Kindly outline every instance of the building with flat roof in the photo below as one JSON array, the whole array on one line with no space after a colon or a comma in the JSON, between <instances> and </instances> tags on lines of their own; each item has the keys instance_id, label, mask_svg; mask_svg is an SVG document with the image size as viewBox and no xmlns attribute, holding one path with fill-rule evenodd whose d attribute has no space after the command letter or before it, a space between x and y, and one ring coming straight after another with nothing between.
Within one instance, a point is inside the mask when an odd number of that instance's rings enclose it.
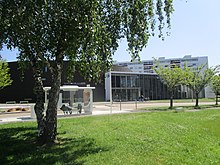
<instances>
[{"instance_id":1,"label":"building with flat roof","mask_svg":"<svg viewBox=\"0 0 220 165\"><path fill-rule=\"evenodd\" d=\"M67 72L68 61L64 61L64 68L62 76L62 85L72 85L85 86L90 83L92 86L96 87L94 91L94 101L104 101L110 100L111 95L114 102L119 100L126 101L138 100L140 96L144 96L147 99L154 100L165 99L169 99L169 93L167 88L165 84L163 84L158 76L153 70L153 66L155 65L154 60L145 60L140 62L136 61L132 62L118 62L114 64L112 70L104 74L101 83L96 84L86 81L77 71L73 76L73 80L70 82L67 81L67 74L63 74ZM12 85L8 86L1 90L0 95L0 102L3 103L10 101L14 101L18 103L22 101L35 102L35 97L33 89L34 85L33 73L31 69L25 70L23 79L21 79L22 76L18 70L19 66L17 62L9 62L10 74L13 81ZM181 58L174 58L166 59L162 57L158 59L160 65L166 67L174 64L183 67L185 64L189 67L195 68L202 64L207 64L206 66L208 67L208 56L198 57L193 57L188 55ZM192 91L185 87L181 86L176 89L174 98L178 99L185 98L192 98ZM43 72L42 77L44 87L45 86L51 86L51 74L46 67L42 68ZM209 88L205 88L200 94L200 98L207 97L215 97Z\"/></svg>"},{"instance_id":2,"label":"building with flat roof","mask_svg":"<svg viewBox=\"0 0 220 165\"><path fill-rule=\"evenodd\" d=\"M186 55L182 58L170 58L166 59L165 57L159 57L157 60L161 66L167 67L171 65L176 65L182 68L183 68L185 64L189 67L195 68L203 64L207 64L206 67L208 67L208 57L206 56L192 57L192 55ZM115 65L122 66L126 67L134 72L143 73L154 73L153 68L154 65L156 64L154 60L153 59L151 60L135 61L131 62L116 62Z\"/></svg>"},{"instance_id":3,"label":"building with flat roof","mask_svg":"<svg viewBox=\"0 0 220 165\"><path fill-rule=\"evenodd\" d=\"M164 67L168 67L176 65L182 68L186 65L189 67L196 69L199 66L205 64L204 70L208 67L208 56L195 57L190 56L192 55L187 55L182 58L171 58L167 59L163 57L158 58L156 63L154 60L148 60L128 62L116 62L114 65L126 68L130 70L130 72L119 70L114 70L114 69L110 72L106 73L105 80L105 99L110 101L111 94L113 101L116 100L128 101L137 100L141 95L148 99L152 100L165 99L169 99L169 93L167 88L165 84L163 84L157 74L154 72L153 67L158 64ZM188 98L193 98L192 92L190 89L184 86L180 86L175 90L174 95L174 99ZM200 98L209 97L213 95L209 88L205 88L204 90L200 92Z\"/></svg>"},{"instance_id":4,"label":"building with flat roof","mask_svg":"<svg viewBox=\"0 0 220 165\"><path fill-rule=\"evenodd\" d=\"M10 70L9 72L13 81L11 85L6 87L0 91L0 103L4 103L12 101L18 103L22 101L34 102L36 101L36 97L33 90L34 86L34 81L32 70L33 69L29 68L24 71L24 75L23 76L20 69L19 71L19 66L18 62L8 62L8 67L9 65ZM64 65L63 72L61 80L61 85L76 85L80 87L86 86L89 84L94 87L95 86L96 87L93 93L94 97L93 96L94 101L104 101L105 97L104 82L104 78L102 78L102 81L98 84L90 82L84 79L82 75L81 76L79 72L75 72L75 73L71 82L67 80L67 72L68 62L66 61L65 60ZM47 67L43 67L45 68L42 68L42 75L43 87L47 87L51 86L52 78L51 79L51 74L49 70Z\"/></svg>"}]
</instances>

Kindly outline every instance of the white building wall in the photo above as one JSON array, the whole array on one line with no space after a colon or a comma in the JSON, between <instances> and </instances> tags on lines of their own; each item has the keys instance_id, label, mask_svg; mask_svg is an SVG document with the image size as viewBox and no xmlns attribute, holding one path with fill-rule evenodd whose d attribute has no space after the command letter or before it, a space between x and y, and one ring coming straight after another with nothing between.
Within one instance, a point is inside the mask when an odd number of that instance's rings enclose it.
<instances>
[{"instance_id":1,"label":"white building wall","mask_svg":"<svg viewBox=\"0 0 220 165\"><path fill-rule=\"evenodd\" d=\"M174 62L182 68L183 68L185 64L189 67L195 68L203 64L207 64L207 68L208 66L208 57L206 56L196 57L192 57L191 55L187 55L182 58L173 58L165 59L165 57L162 57L158 58L160 65L165 67L169 65ZM154 60L144 60L140 62L136 61L132 62L119 62L114 64L118 65L127 67L134 72L144 73L152 73L152 67L155 65Z\"/></svg>"},{"instance_id":2,"label":"white building wall","mask_svg":"<svg viewBox=\"0 0 220 165\"><path fill-rule=\"evenodd\" d=\"M193 57L190 55L186 55L182 58L173 58L165 59L165 57L162 57L158 58L158 60L161 66L167 67L169 65L173 62L180 66L182 69L184 66L185 65L189 66L187 67L195 68L204 64L207 64L204 68L205 70L208 66L208 57L207 56ZM154 70L153 72L152 68L155 64L154 65L154 60L144 60L141 62L136 61L132 62L121 62L115 63L116 65L125 66L129 68L132 72L145 73L154 73ZM205 90L205 96L206 98L210 98L214 97L214 94L210 87L206 87ZM192 94L188 94L186 95L190 95Z\"/></svg>"},{"instance_id":3,"label":"white building wall","mask_svg":"<svg viewBox=\"0 0 220 165\"><path fill-rule=\"evenodd\" d=\"M206 69L208 66L208 57L206 56L202 57L200 57L199 56L198 61L197 65L199 66L205 64L207 64L206 67L207 65Z\"/></svg>"},{"instance_id":4,"label":"white building wall","mask_svg":"<svg viewBox=\"0 0 220 165\"><path fill-rule=\"evenodd\" d=\"M144 73L142 72L144 72L144 68L142 63L131 63L127 65L128 68L134 72Z\"/></svg>"}]
</instances>

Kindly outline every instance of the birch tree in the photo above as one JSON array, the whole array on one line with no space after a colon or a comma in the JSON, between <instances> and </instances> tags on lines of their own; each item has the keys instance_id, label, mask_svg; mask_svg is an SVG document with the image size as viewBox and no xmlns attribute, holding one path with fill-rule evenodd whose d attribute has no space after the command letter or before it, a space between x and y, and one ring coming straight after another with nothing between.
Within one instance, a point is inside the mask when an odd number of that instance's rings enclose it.
<instances>
[{"instance_id":1,"label":"birch tree","mask_svg":"<svg viewBox=\"0 0 220 165\"><path fill-rule=\"evenodd\" d=\"M216 73L218 72L219 66L212 67L208 68L206 63L202 65L197 67L198 68L187 70L187 72L188 76L185 82L185 86L186 84L193 92L195 94L196 100L195 108L198 108L199 106L199 94L211 81L211 80Z\"/></svg>"},{"instance_id":2,"label":"birch tree","mask_svg":"<svg viewBox=\"0 0 220 165\"><path fill-rule=\"evenodd\" d=\"M2 89L6 87L7 86L11 85L12 81L10 77L9 69L8 67L8 63L3 60L0 60L0 89Z\"/></svg>"},{"instance_id":3,"label":"birch tree","mask_svg":"<svg viewBox=\"0 0 220 165\"><path fill-rule=\"evenodd\" d=\"M175 90L182 84L183 80L183 72L181 68L180 68L176 65L170 65L166 67L161 66L158 62L157 63L156 67L154 67L154 70L160 78L163 83L167 86L170 96L170 107L168 108L172 109L173 107L173 99Z\"/></svg>"},{"instance_id":4,"label":"birch tree","mask_svg":"<svg viewBox=\"0 0 220 165\"><path fill-rule=\"evenodd\" d=\"M212 79L211 78L211 83L210 84L212 89L215 94L216 98L216 105L218 105L218 96L220 93L220 76L218 75L214 75Z\"/></svg>"},{"instance_id":5,"label":"birch tree","mask_svg":"<svg viewBox=\"0 0 220 165\"><path fill-rule=\"evenodd\" d=\"M89 0L33 0L22 1L12 0L2 0L0 3L0 30L1 34L0 41L1 44L6 44L8 48L16 47L20 51L19 58L22 61L29 61L33 67L36 80L36 92L42 94L42 82L39 67L43 64L47 66L51 72L52 78L51 89L49 95L49 101L46 112L46 116L43 115L42 97L38 97L35 108L38 122L39 138L44 143L56 141L57 129L57 105L61 82L61 76L63 68L63 59L69 60L71 71L78 70L90 81L99 79L100 75L111 67L112 63L112 56L117 49L120 39L126 38L128 43L128 49L132 58L139 58L138 54L147 44L150 37L158 33L158 37L163 38L164 30L162 29L170 28L170 18L173 11L173 0L137 0L133 1L123 0Z\"/></svg>"}]
</instances>

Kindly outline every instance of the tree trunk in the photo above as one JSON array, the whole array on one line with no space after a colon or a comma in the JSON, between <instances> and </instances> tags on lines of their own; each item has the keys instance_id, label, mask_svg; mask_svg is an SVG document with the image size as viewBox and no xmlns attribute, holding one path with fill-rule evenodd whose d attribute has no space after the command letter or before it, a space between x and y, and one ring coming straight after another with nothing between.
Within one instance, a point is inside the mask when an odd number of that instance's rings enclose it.
<instances>
[{"instance_id":1,"label":"tree trunk","mask_svg":"<svg viewBox=\"0 0 220 165\"><path fill-rule=\"evenodd\" d=\"M173 107L173 91L171 91L170 94L170 105L169 109L172 109Z\"/></svg>"},{"instance_id":2,"label":"tree trunk","mask_svg":"<svg viewBox=\"0 0 220 165\"><path fill-rule=\"evenodd\" d=\"M53 143L56 141L57 129L57 105L59 98L60 89L61 83L61 78L62 70L63 66L62 61L56 61L56 65L54 69L54 73L52 75L52 80L51 89L49 92L49 98L48 107L46 113L46 128L45 135L44 135L46 139L45 143Z\"/></svg>"},{"instance_id":3,"label":"tree trunk","mask_svg":"<svg viewBox=\"0 0 220 165\"><path fill-rule=\"evenodd\" d=\"M216 105L218 105L218 94L216 94Z\"/></svg>"},{"instance_id":4,"label":"tree trunk","mask_svg":"<svg viewBox=\"0 0 220 165\"><path fill-rule=\"evenodd\" d=\"M199 93L197 92L195 93L196 97L196 102L195 107L198 108L199 106L198 102L199 104Z\"/></svg>"},{"instance_id":5,"label":"tree trunk","mask_svg":"<svg viewBox=\"0 0 220 165\"><path fill-rule=\"evenodd\" d=\"M32 64L32 68L34 76L35 81L34 92L36 96L36 103L34 107L35 112L37 120L38 128L38 142L42 143L44 135L45 125L44 107L44 94L43 85L41 77L41 72L42 68L38 65L36 60L32 60L34 61L30 64Z\"/></svg>"},{"instance_id":6,"label":"tree trunk","mask_svg":"<svg viewBox=\"0 0 220 165\"><path fill-rule=\"evenodd\" d=\"M35 89L34 89L36 93L36 103L34 107L35 113L37 118L38 130L38 136L40 142L43 137L45 127L45 123L44 108L44 95L43 86L42 82L41 77L36 77L35 80Z\"/></svg>"}]
</instances>

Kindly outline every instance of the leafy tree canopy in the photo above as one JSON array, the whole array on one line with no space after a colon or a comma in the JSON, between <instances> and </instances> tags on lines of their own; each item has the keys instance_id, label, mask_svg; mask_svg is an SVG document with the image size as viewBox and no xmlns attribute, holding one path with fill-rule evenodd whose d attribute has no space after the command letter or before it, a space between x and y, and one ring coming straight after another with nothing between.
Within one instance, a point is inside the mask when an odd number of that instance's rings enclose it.
<instances>
[{"instance_id":1,"label":"leafy tree canopy","mask_svg":"<svg viewBox=\"0 0 220 165\"><path fill-rule=\"evenodd\" d=\"M156 65L158 66L154 68L154 70L158 75L161 79L164 84L166 84L170 92L171 91L172 91L176 89L176 87L180 86L182 83L183 75L182 77L183 72L182 74L182 69L175 65L170 66L166 67Z\"/></svg>"},{"instance_id":2,"label":"leafy tree canopy","mask_svg":"<svg viewBox=\"0 0 220 165\"><path fill-rule=\"evenodd\" d=\"M174 91L181 85L182 85L184 78L184 73L182 69L178 66L174 64L167 65L166 67L159 64L159 60L158 62L155 58L156 67L155 65L154 70L160 78L162 82L166 85L170 93L170 107L172 110L173 104L173 99Z\"/></svg>"},{"instance_id":3,"label":"leafy tree canopy","mask_svg":"<svg viewBox=\"0 0 220 165\"><path fill-rule=\"evenodd\" d=\"M216 105L218 105L218 96L220 93L220 76L218 75L214 75L211 80L211 83L210 84L212 89L215 94L216 98Z\"/></svg>"},{"instance_id":4,"label":"leafy tree canopy","mask_svg":"<svg viewBox=\"0 0 220 165\"><path fill-rule=\"evenodd\" d=\"M43 110L43 103L41 97L35 104L42 108L36 108L35 112L41 112L38 115L38 121L42 121L43 133L48 138L48 141L54 141L56 137L57 120L57 116L56 112L61 82L61 76L63 68L63 59L69 60L71 71L77 70L81 71L82 75L90 80L97 80L102 73L109 69L112 63L112 56L118 47L118 43L121 38L126 38L128 42L128 48L133 59L138 58L138 52L142 50L147 44L150 36L154 35L156 28L159 32L159 37L163 37L163 29L170 26L170 16L173 11L172 0L79 0L28 0L24 1L18 0L0 0L0 30L1 34L0 41L0 45L5 44L10 48L17 47L20 52L18 59L21 61L29 60L35 71L38 93L37 95L42 96L43 89L38 70L42 64L47 65L52 75L52 82L46 114L46 119L44 123Z\"/></svg>"},{"instance_id":5,"label":"leafy tree canopy","mask_svg":"<svg viewBox=\"0 0 220 165\"><path fill-rule=\"evenodd\" d=\"M107 69L111 65L112 55L118 47L118 43L121 38L127 38L129 50L133 58L137 58L139 53L148 42L149 37L155 34L155 26L158 25L159 37L163 37L162 30L166 24L170 28L170 16L173 11L172 0L138 0L134 1L122 0L107 0L103 1L99 0L56 0L52 1L42 0L30 0L26 1L8 0L1 0L0 5L1 21L0 25L1 37L1 43L5 43L9 48L14 47L18 47L20 54L19 59L31 60L27 54L31 52L40 59L45 62L56 60L58 52L67 59L71 61L75 65L80 63L80 70L90 79L92 74L96 80L96 73Z\"/></svg>"},{"instance_id":6,"label":"leafy tree canopy","mask_svg":"<svg viewBox=\"0 0 220 165\"><path fill-rule=\"evenodd\" d=\"M196 96L196 102L195 107L196 107L200 106L198 104L199 94L211 81L213 77L219 70L219 66L215 66L215 67L208 68L207 64L202 64L204 65L199 66L196 68L191 68L187 70L185 70L185 75L186 73L187 77L185 80L184 84L189 87L193 91Z\"/></svg>"},{"instance_id":7,"label":"leafy tree canopy","mask_svg":"<svg viewBox=\"0 0 220 165\"><path fill-rule=\"evenodd\" d=\"M218 75L217 75L213 76L213 78L211 80L211 85L212 89L216 95L220 93L220 76Z\"/></svg>"},{"instance_id":8,"label":"leafy tree canopy","mask_svg":"<svg viewBox=\"0 0 220 165\"><path fill-rule=\"evenodd\" d=\"M199 66L195 69L191 69L187 71L188 73L188 78L186 82L186 85L190 88L196 93L200 93L200 91L206 87L209 83L214 75L218 72L218 66L209 68L208 69L207 64L202 64L204 65Z\"/></svg>"},{"instance_id":9,"label":"leafy tree canopy","mask_svg":"<svg viewBox=\"0 0 220 165\"><path fill-rule=\"evenodd\" d=\"M7 62L3 61L5 60L0 60L0 89L2 89L7 86L11 85L12 81L10 78L9 70Z\"/></svg>"}]
</instances>

